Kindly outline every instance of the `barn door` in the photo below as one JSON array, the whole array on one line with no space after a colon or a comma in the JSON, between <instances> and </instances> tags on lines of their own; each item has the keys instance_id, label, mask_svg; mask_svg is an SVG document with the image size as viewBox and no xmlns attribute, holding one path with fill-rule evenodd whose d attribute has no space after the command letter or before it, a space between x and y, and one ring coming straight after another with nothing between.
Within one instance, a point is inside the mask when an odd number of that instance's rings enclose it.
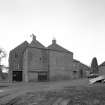
<instances>
[{"instance_id":1,"label":"barn door","mask_svg":"<svg viewBox=\"0 0 105 105\"><path fill-rule=\"evenodd\" d=\"M46 72L41 72L39 73L38 74L38 81L44 81L48 80L48 73Z\"/></svg>"},{"instance_id":2,"label":"barn door","mask_svg":"<svg viewBox=\"0 0 105 105\"><path fill-rule=\"evenodd\" d=\"M13 71L13 74L12 75L13 81L21 82L22 80L22 71Z\"/></svg>"}]
</instances>

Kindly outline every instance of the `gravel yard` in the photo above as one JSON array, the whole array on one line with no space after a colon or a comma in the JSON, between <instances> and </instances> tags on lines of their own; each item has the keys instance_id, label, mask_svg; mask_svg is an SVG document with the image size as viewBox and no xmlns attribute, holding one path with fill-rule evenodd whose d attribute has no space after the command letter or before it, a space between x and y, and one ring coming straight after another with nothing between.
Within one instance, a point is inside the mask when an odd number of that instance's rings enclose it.
<instances>
[{"instance_id":1,"label":"gravel yard","mask_svg":"<svg viewBox=\"0 0 105 105\"><path fill-rule=\"evenodd\" d=\"M99 84L89 85L83 84L85 85L80 84L82 85L77 85L74 83L75 85L71 84L73 85L66 85L66 84L64 81L65 85L64 86L60 84L62 83L64 82L62 82L60 83L55 83L48 85L49 84L44 85L44 84L39 86L43 86L39 88L41 89L39 90L32 91L32 89L31 87L29 92L29 90L24 92L25 93L19 94L13 98L11 98L7 103L5 100L5 103L1 103L0 105L105 105L105 84ZM35 89L34 85L33 84L33 89ZM5 99L5 95L3 98L0 99ZM5 92L9 94L11 93L7 92ZM16 90L13 91L16 92ZM11 97L9 95L7 96ZM82 80L81 82L83 82ZM79 84L79 81L78 82ZM63 88L60 88L61 87Z\"/></svg>"}]
</instances>

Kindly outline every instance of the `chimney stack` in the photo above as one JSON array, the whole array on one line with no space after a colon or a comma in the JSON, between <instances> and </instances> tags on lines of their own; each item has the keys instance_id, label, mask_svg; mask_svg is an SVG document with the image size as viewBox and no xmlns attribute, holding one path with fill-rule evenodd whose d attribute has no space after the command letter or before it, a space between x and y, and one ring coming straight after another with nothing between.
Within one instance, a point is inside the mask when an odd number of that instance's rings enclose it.
<instances>
[{"instance_id":1,"label":"chimney stack","mask_svg":"<svg viewBox=\"0 0 105 105\"><path fill-rule=\"evenodd\" d=\"M56 44L56 39L54 38L53 37L52 44Z\"/></svg>"}]
</instances>

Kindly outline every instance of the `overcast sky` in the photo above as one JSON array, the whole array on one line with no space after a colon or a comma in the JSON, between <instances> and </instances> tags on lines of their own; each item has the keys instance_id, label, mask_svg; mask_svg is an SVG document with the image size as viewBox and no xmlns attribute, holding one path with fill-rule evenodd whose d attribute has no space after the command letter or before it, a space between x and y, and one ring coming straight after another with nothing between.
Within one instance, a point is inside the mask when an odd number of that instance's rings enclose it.
<instances>
[{"instance_id":1,"label":"overcast sky","mask_svg":"<svg viewBox=\"0 0 105 105\"><path fill-rule=\"evenodd\" d=\"M47 46L52 43L51 42L54 36L56 39L58 44L71 51L74 53L74 58L79 60L84 63L88 65L90 65L91 61L93 57L97 57L98 62L99 64L105 61L105 0L0 0L0 47L4 48L9 55L9 51L21 43L26 40L30 43L31 39L30 34L34 33L39 41L46 46ZM7 65L7 59L5 59L6 63Z\"/></svg>"}]
</instances>

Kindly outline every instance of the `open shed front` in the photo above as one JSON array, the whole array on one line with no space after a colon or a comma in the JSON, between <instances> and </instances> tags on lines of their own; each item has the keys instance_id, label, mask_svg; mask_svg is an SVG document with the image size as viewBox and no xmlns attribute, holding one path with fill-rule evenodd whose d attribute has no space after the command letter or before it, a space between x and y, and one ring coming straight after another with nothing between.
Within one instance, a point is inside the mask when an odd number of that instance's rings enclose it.
<instances>
[{"instance_id":1,"label":"open shed front","mask_svg":"<svg viewBox=\"0 0 105 105\"><path fill-rule=\"evenodd\" d=\"M47 72L45 71L29 71L28 74L28 81L30 82L43 81L47 81L48 79L48 70Z\"/></svg>"},{"instance_id":2,"label":"open shed front","mask_svg":"<svg viewBox=\"0 0 105 105\"><path fill-rule=\"evenodd\" d=\"M13 71L12 74L12 81L21 82L22 82L22 71Z\"/></svg>"},{"instance_id":3,"label":"open shed front","mask_svg":"<svg viewBox=\"0 0 105 105\"><path fill-rule=\"evenodd\" d=\"M38 72L38 81L47 81L48 79L48 72Z\"/></svg>"},{"instance_id":4,"label":"open shed front","mask_svg":"<svg viewBox=\"0 0 105 105\"><path fill-rule=\"evenodd\" d=\"M28 81L47 81L49 76L48 77L48 72L44 71L41 71L37 72L28 72ZM23 80L23 71L13 71L12 74L12 81L15 82L22 82Z\"/></svg>"}]
</instances>

